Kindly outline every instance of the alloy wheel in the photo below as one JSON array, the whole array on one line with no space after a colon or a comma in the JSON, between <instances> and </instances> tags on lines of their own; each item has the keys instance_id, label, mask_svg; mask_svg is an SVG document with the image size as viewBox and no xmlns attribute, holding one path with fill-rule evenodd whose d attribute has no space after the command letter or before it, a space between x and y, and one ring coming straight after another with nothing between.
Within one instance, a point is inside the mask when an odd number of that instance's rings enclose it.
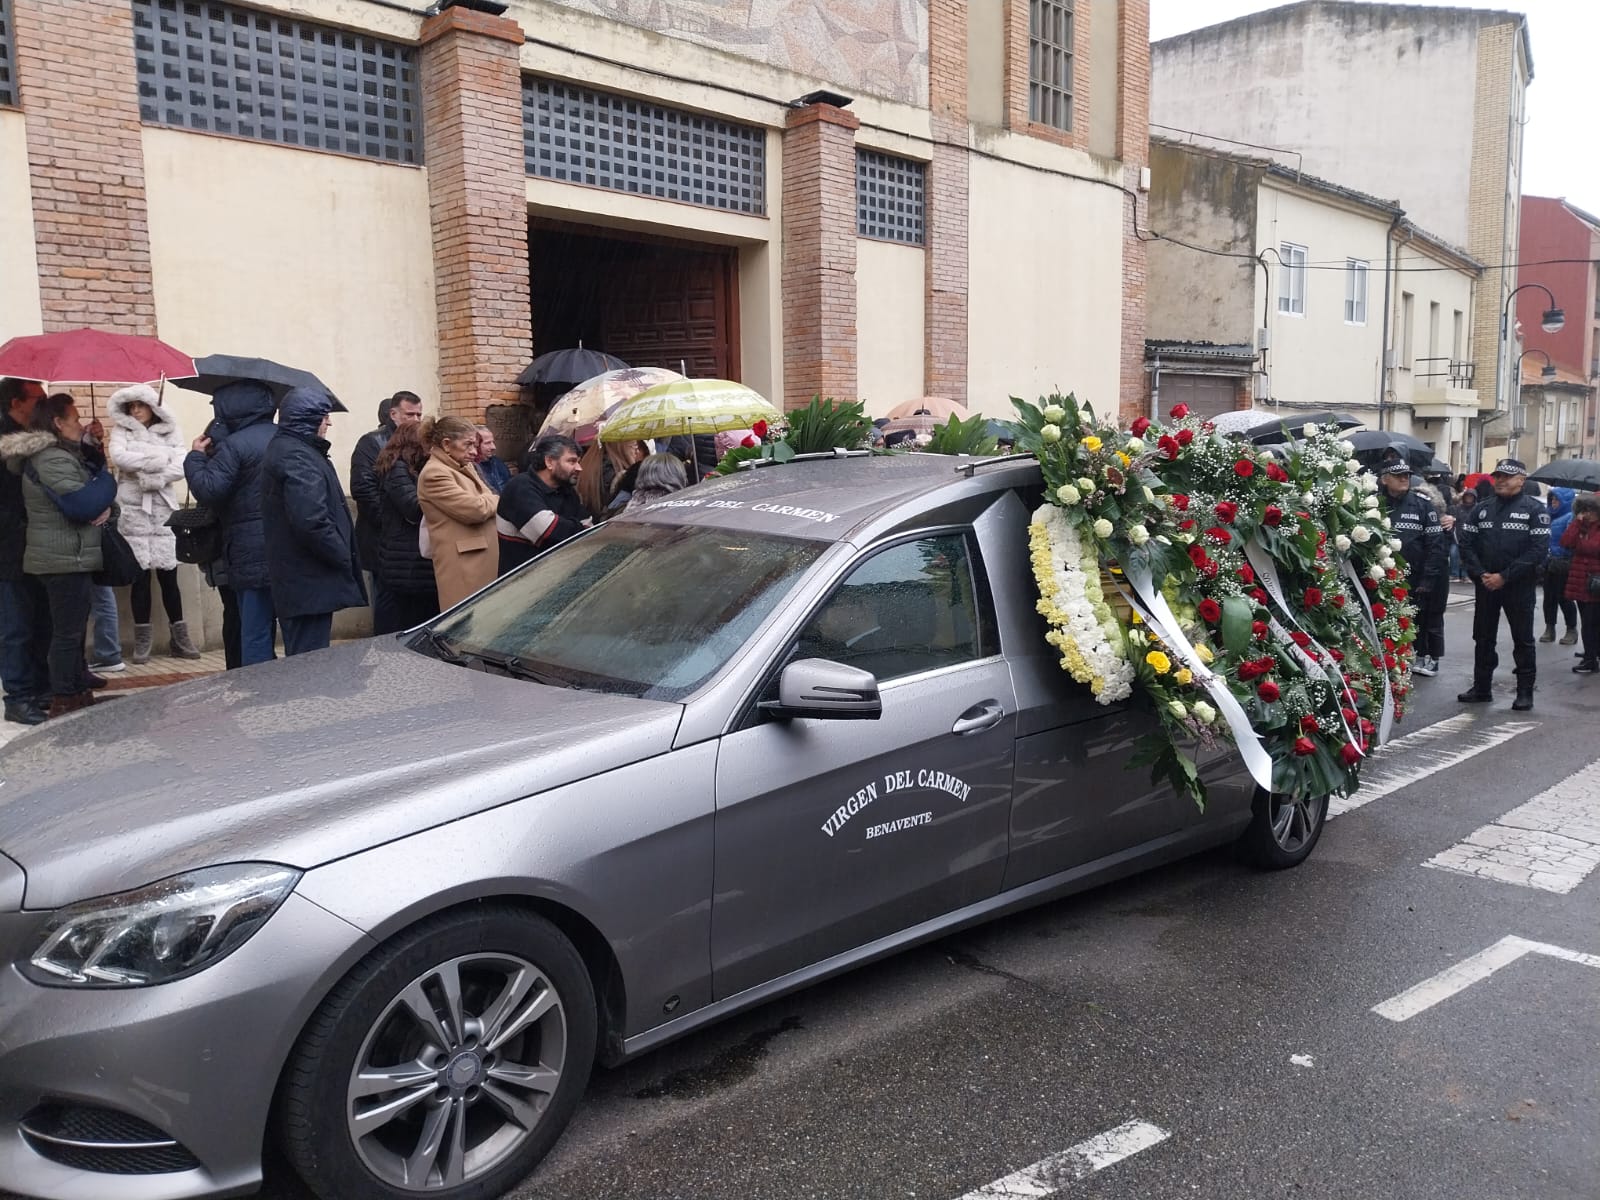
<instances>
[{"instance_id":1,"label":"alloy wheel","mask_svg":"<svg viewBox=\"0 0 1600 1200\"><path fill-rule=\"evenodd\" d=\"M482 1176L515 1152L539 1125L560 1082L567 1051L567 1019L562 999L547 976L529 961L507 954L474 954L454 958L419 975L392 999L366 1035L348 1083L346 1116L350 1139L364 1165L383 1182L405 1191L426 1192L453 1188Z\"/></svg>"},{"instance_id":2,"label":"alloy wheel","mask_svg":"<svg viewBox=\"0 0 1600 1200\"><path fill-rule=\"evenodd\" d=\"M1276 845L1286 853L1295 853L1317 834L1325 809L1326 797L1297 797L1291 798L1274 795L1272 799L1271 832Z\"/></svg>"}]
</instances>

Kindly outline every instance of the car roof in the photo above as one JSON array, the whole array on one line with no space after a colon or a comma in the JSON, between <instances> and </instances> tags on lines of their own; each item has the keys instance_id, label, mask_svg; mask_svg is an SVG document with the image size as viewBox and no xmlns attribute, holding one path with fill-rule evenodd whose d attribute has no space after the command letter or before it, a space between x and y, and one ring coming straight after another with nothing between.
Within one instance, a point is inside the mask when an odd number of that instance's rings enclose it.
<instances>
[{"instance_id":1,"label":"car roof","mask_svg":"<svg viewBox=\"0 0 1600 1200\"><path fill-rule=\"evenodd\" d=\"M919 512L943 504L945 491L986 492L1023 483L1018 469L1038 474L1034 459L1000 460L917 453L805 459L740 472L693 486L628 515L627 519L670 525L703 525L829 541L846 541L865 525L878 523L908 506Z\"/></svg>"}]
</instances>

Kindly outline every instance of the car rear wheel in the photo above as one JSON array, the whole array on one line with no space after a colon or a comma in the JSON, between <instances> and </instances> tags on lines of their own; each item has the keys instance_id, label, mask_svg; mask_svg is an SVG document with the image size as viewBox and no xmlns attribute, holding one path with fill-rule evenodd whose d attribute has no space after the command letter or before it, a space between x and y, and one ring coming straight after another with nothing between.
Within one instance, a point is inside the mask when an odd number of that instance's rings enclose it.
<instances>
[{"instance_id":1,"label":"car rear wheel","mask_svg":"<svg viewBox=\"0 0 1600 1200\"><path fill-rule=\"evenodd\" d=\"M278 1118L286 1156L309 1187L325 1200L486 1200L502 1194L544 1157L568 1122L588 1081L596 1046L596 1003L582 958L555 926L533 914L500 907L441 915L399 936L376 951L335 988L307 1027L285 1073Z\"/></svg>"},{"instance_id":2,"label":"car rear wheel","mask_svg":"<svg viewBox=\"0 0 1600 1200\"><path fill-rule=\"evenodd\" d=\"M1283 869L1299 865L1312 853L1325 825L1329 799L1327 795L1308 798L1290 797L1258 791L1254 803L1252 820L1239 841L1242 850L1253 863L1266 869Z\"/></svg>"}]
</instances>

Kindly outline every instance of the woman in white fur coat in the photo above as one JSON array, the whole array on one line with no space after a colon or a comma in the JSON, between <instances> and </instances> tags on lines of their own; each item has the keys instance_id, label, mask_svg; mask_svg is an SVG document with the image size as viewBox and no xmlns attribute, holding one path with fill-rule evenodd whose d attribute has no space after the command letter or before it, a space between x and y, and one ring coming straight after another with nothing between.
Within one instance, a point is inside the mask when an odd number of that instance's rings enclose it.
<instances>
[{"instance_id":1,"label":"woman in white fur coat","mask_svg":"<svg viewBox=\"0 0 1600 1200\"><path fill-rule=\"evenodd\" d=\"M110 398L109 458L118 475L119 530L128 541L143 571L131 588L131 606L135 622L134 664L149 662L153 639L151 620L152 598L150 572L155 571L170 629L170 656L197 659L201 652L193 645L184 619L176 569L175 537L165 522L179 504L176 484L184 478L184 460L189 450L172 415L160 405L156 391L145 385L136 385L116 391Z\"/></svg>"}]
</instances>

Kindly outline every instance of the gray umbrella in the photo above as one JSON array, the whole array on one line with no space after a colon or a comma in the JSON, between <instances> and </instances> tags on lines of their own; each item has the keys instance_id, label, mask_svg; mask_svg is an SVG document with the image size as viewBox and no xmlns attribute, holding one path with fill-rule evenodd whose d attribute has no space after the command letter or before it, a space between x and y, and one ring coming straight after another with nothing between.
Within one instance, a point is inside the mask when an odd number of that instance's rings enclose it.
<instances>
[{"instance_id":1,"label":"gray umbrella","mask_svg":"<svg viewBox=\"0 0 1600 1200\"><path fill-rule=\"evenodd\" d=\"M1346 439L1355 447L1356 457L1369 467L1375 466L1392 454L1407 460L1413 468L1420 470L1428 466L1435 457L1434 449L1413 436L1393 431L1364 430L1347 435Z\"/></svg>"},{"instance_id":2,"label":"gray umbrella","mask_svg":"<svg viewBox=\"0 0 1600 1200\"><path fill-rule=\"evenodd\" d=\"M1585 491L1600 490L1600 461L1582 459L1554 460L1538 468L1529 476L1531 480L1552 486L1567 487Z\"/></svg>"},{"instance_id":3,"label":"gray umbrella","mask_svg":"<svg viewBox=\"0 0 1600 1200\"><path fill-rule=\"evenodd\" d=\"M221 354L215 354L194 360L196 373L193 377L169 380L175 386L212 396L221 388L234 382L253 381L266 385L280 402L291 388L304 387L318 389L337 400L331 390L311 372L287 366L267 359Z\"/></svg>"},{"instance_id":4,"label":"gray umbrella","mask_svg":"<svg viewBox=\"0 0 1600 1200\"><path fill-rule=\"evenodd\" d=\"M615 356L583 348L581 341L578 347L551 351L540 355L516 377L516 384L525 385L548 383L578 384L608 371L626 368L630 365Z\"/></svg>"},{"instance_id":5,"label":"gray umbrella","mask_svg":"<svg viewBox=\"0 0 1600 1200\"><path fill-rule=\"evenodd\" d=\"M1361 424L1360 420L1348 414L1329 411L1317 411L1308 413L1282 414L1252 425L1245 431L1244 436L1256 444L1263 445L1286 442L1299 437L1305 425L1310 424L1321 426L1332 424L1345 431Z\"/></svg>"}]
</instances>

